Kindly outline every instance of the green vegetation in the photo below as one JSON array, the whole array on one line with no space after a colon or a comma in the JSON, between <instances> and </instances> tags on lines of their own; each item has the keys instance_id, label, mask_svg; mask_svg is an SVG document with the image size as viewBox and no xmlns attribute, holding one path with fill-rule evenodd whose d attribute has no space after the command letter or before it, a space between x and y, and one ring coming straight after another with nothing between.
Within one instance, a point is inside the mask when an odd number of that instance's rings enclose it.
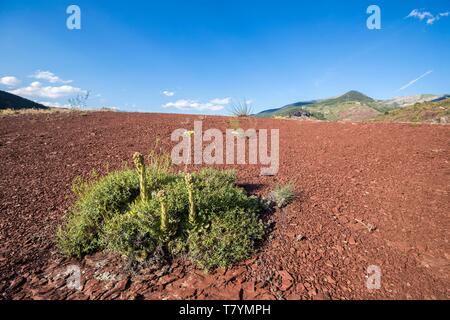
<instances>
[{"instance_id":1,"label":"green vegetation","mask_svg":"<svg viewBox=\"0 0 450 320\"><path fill-rule=\"evenodd\" d=\"M127 212L132 202L139 195L138 180L138 176L134 170L125 170L125 171L113 173L92 184L86 183L84 188L77 188L80 190L79 199L74 206L67 218L65 225L59 229L57 234L59 246L64 254L80 257L97 250L101 245L101 234L104 223L117 214Z\"/></svg>"},{"instance_id":2,"label":"green vegetation","mask_svg":"<svg viewBox=\"0 0 450 320\"><path fill-rule=\"evenodd\" d=\"M447 96L439 96L427 94L403 97L397 97L387 100L375 100L357 91L352 91L335 98L314 101L294 103L281 108L268 110L262 112L257 115L259 117L264 117L289 118L294 117L298 114L310 114L310 119L336 121L364 121L372 119L382 114L391 112L392 110L401 109L412 105L416 102L424 103L432 101L438 101L449 97Z\"/></svg>"},{"instance_id":3,"label":"green vegetation","mask_svg":"<svg viewBox=\"0 0 450 320\"><path fill-rule=\"evenodd\" d=\"M219 215L215 215L211 220L209 229L201 229L191 233L188 239L190 253L199 264L199 266L207 270L216 267L226 267L231 264L249 257L249 248L254 248L255 242L262 239L264 227L254 211L250 211L240 208L234 207L226 210Z\"/></svg>"},{"instance_id":4,"label":"green vegetation","mask_svg":"<svg viewBox=\"0 0 450 320\"><path fill-rule=\"evenodd\" d=\"M261 206L259 199L247 196L243 189L236 186L236 176L234 171L221 171L205 169L195 173L174 173L167 169L165 157L159 157L152 153L149 158L149 165L145 166L142 155L134 154L136 170L128 169L112 173L95 181L87 182L78 179L73 188L78 198L57 233L57 242L61 251L68 256L80 257L93 252L105 249L142 263L161 250L171 257L182 253L186 254L200 267L208 270L221 266L227 266L249 257L254 252L255 246L262 238L264 233L263 223L259 217Z\"/></svg>"},{"instance_id":5,"label":"green vegetation","mask_svg":"<svg viewBox=\"0 0 450 320\"><path fill-rule=\"evenodd\" d=\"M145 175L145 168L144 157L143 155L139 153L135 153L133 157L133 160L139 177L139 181L140 199L143 201L147 201L147 189Z\"/></svg>"},{"instance_id":6,"label":"green vegetation","mask_svg":"<svg viewBox=\"0 0 450 320\"><path fill-rule=\"evenodd\" d=\"M448 123L450 119L450 99L447 99L436 102L432 102L418 103L412 106L407 107L393 110L375 118L374 121L410 122L417 123L423 122L442 123Z\"/></svg>"},{"instance_id":7,"label":"green vegetation","mask_svg":"<svg viewBox=\"0 0 450 320\"><path fill-rule=\"evenodd\" d=\"M266 110L257 114L258 117L288 117L292 114L300 110L306 110L307 106L314 104L317 101L313 101L309 102L300 102L288 105L281 108Z\"/></svg>"},{"instance_id":8,"label":"green vegetation","mask_svg":"<svg viewBox=\"0 0 450 320\"><path fill-rule=\"evenodd\" d=\"M296 195L292 184L288 184L286 185L279 185L271 192L269 196L269 200L275 204L278 208L282 208L286 206L292 202L295 199Z\"/></svg>"},{"instance_id":9,"label":"green vegetation","mask_svg":"<svg viewBox=\"0 0 450 320\"><path fill-rule=\"evenodd\" d=\"M286 106L271 113L271 116L284 117L292 117L301 111L306 112L311 114L310 118L318 120L328 120L332 121L343 120L362 120L373 117L380 112L381 107L377 101L357 91L351 91L343 95L335 98L333 98L309 102L301 102L291 105ZM266 112L263 116L267 116Z\"/></svg>"}]
</instances>

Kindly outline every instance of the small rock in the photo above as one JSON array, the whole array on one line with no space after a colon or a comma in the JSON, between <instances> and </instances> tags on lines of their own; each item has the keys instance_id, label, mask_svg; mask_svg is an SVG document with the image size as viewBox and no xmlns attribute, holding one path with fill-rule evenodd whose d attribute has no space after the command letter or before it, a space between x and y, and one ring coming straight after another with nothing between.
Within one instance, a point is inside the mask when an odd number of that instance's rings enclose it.
<instances>
[{"instance_id":1,"label":"small rock","mask_svg":"<svg viewBox=\"0 0 450 320\"><path fill-rule=\"evenodd\" d=\"M195 288L184 288L181 294L181 298L183 299L187 299L196 295L197 293L197 289Z\"/></svg>"},{"instance_id":2,"label":"small rock","mask_svg":"<svg viewBox=\"0 0 450 320\"><path fill-rule=\"evenodd\" d=\"M312 297L317 295L317 291L316 288L313 288L309 290L308 293L311 297L312 295Z\"/></svg>"},{"instance_id":3,"label":"small rock","mask_svg":"<svg viewBox=\"0 0 450 320\"><path fill-rule=\"evenodd\" d=\"M326 278L326 281L331 284L336 284L336 282L329 274Z\"/></svg>"},{"instance_id":4,"label":"small rock","mask_svg":"<svg viewBox=\"0 0 450 320\"><path fill-rule=\"evenodd\" d=\"M357 244L357 243L353 237L354 236L350 236L349 241L348 239L348 243L351 245L353 245Z\"/></svg>"},{"instance_id":5,"label":"small rock","mask_svg":"<svg viewBox=\"0 0 450 320\"><path fill-rule=\"evenodd\" d=\"M177 280L178 276L172 274L168 274L159 278L158 283L160 285L166 285Z\"/></svg>"},{"instance_id":6,"label":"small rock","mask_svg":"<svg viewBox=\"0 0 450 320\"><path fill-rule=\"evenodd\" d=\"M129 283L129 279L128 277L124 279L119 281L116 285L115 284L114 290L120 291L124 291L127 287Z\"/></svg>"},{"instance_id":7,"label":"small rock","mask_svg":"<svg viewBox=\"0 0 450 320\"><path fill-rule=\"evenodd\" d=\"M305 286L301 283L298 283L296 287L296 291L298 292L302 292L306 290Z\"/></svg>"},{"instance_id":8,"label":"small rock","mask_svg":"<svg viewBox=\"0 0 450 320\"><path fill-rule=\"evenodd\" d=\"M281 278L281 284L279 287L279 288L281 291L285 291L291 288L293 284L294 280L293 278L287 271L283 270L284 271L279 271L278 273Z\"/></svg>"}]
</instances>

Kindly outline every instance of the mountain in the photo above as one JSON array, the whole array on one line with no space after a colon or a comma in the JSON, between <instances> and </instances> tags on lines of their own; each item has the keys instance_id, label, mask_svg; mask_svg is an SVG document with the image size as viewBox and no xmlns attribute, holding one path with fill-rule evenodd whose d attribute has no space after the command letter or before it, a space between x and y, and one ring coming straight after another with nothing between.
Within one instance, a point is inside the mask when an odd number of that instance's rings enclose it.
<instances>
[{"instance_id":1,"label":"mountain","mask_svg":"<svg viewBox=\"0 0 450 320\"><path fill-rule=\"evenodd\" d=\"M270 117L275 113L282 109L283 108L274 108L276 109L271 109L265 110L255 115L258 117Z\"/></svg>"},{"instance_id":2,"label":"mountain","mask_svg":"<svg viewBox=\"0 0 450 320\"><path fill-rule=\"evenodd\" d=\"M7 92L3 91L0 90L0 109L25 109L29 108L40 109L49 109L46 106L21 97Z\"/></svg>"},{"instance_id":3,"label":"mountain","mask_svg":"<svg viewBox=\"0 0 450 320\"><path fill-rule=\"evenodd\" d=\"M338 120L349 121L359 121L374 117L380 113L386 111L380 107L377 101L357 91L350 91L338 97L324 100L308 107L307 110L317 115L322 115L322 119L334 121Z\"/></svg>"},{"instance_id":4,"label":"mountain","mask_svg":"<svg viewBox=\"0 0 450 320\"><path fill-rule=\"evenodd\" d=\"M403 97L397 97L386 100L376 100L358 91L353 90L339 96L326 99L307 102L300 102L276 109L266 110L256 115L260 117L276 117L299 118L309 118L321 120L338 121L362 121L374 118L381 114L387 113L395 109L407 107L418 103L443 100L446 96L427 94Z\"/></svg>"},{"instance_id":5,"label":"mountain","mask_svg":"<svg viewBox=\"0 0 450 320\"><path fill-rule=\"evenodd\" d=\"M370 118L378 114L383 111L376 110L377 102L373 99L357 91L352 90L340 96L322 100L318 100L294 103L281 108L264 111L256 116L285 117L307 117L306 115L310 114L312 118L323 120L357 120L368 117Z\"/></svg>"},{"instance_id":6,"label":"mountain","mask_svg":"<svg viewBox=\"0 0 450 320\"><path fill-rule=\"evenodd\" d=\"M422 95L405 96L395 97L391 99L385 100L380 103L383 105L388 105L392 107L401 108L410 106L415 104L418 103L428 102L437 99L441 98L440 96L431 94L420 94Z\"/></svg>"},{"instance_id":7,"label":"mountain","mask_svg":"<svg viewBox=\"0 0 450 320\"><path fill-rule=\"evenodd\" d=\"M443 100L450 99L450 94L447 94L443 95L431 101L434 102L438 102Z\"/></svg>"},{"instance_id":8,"label":"mountain","mask_svg":"<svg viewBox=\"0 0 450 320\"><path fill-rule=\"evenodd\" d=\"M261 112L256 115L258 117L265 117L282 116L289 115L292 111L296 112L299 108L304 107L308 105L312 105L318 101L301 101L303 102L298 102L284 106L280 108L271 109L267 110Z\"/></svg>"},{"instance_id":9,"label":"mountain","mask_svg":"<svg viewBox=\"0 0 450 320\"><path fill-rule=\"evenodd\" d=\"M349 102L353 102L370 103L376 101L360 92L353 90L335 98L328 99L324 101L327 104L336 104Z\"/></svg>"},{"instance_id":10,"label":"mountain","mask_svg":"<svg viewBox=\"0 0 450 320\"><path fill-rule=\"evenodd\" d=\"M440 123L449 123L450 119L450 96L446 99L435 101L429 101L415 104L407 107L395 109L382 115L380 115L373 120L376 121L401 122L417 122Z\"/></svg>"}]
</instances>

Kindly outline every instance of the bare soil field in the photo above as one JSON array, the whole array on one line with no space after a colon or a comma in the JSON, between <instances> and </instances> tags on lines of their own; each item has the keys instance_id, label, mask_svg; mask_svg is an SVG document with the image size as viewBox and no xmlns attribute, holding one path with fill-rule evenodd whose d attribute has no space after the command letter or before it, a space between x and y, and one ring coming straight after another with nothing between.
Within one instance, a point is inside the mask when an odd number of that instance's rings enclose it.
<instances>
[{"instance_id":1,"label":"bare soil field","mask_svg":"<svg viewBox=\"0 0 450 320\"><path fill-rule=\"evenodd\" d=\"M277 176L260 176L260 166L250 165L222 166L237 169L240 184L251 194L266 195L279 183L293 182L298 196L292 204L271 216L273 229L253 258L228 269L218 269L209 274L195 268L190 262L180 258L161 268L134 268L118 257L105 253L90 255L79 261L61 256L55 245L55 230L75 199L70 186L77 176L87 177L93 168L102 174L131 163L131 155L136 151L148 153L158 137L169 152L175 143L170 141L170 133L177 128L192 128L194 120L202 119L204 128L218 128L224 131L229 125L230 118L177 115L100 112L96 113L62 113L0 117L0 299L381 299L448 299L450 295L450 246L448 237L450 228L450 126L383 123L363 124L257 119L240 120L242 127L280 128L280 170ZM71 264L81 267L82 287L80 291L67 288L64 273ZM380 290L370 290L366 287L367 269L371 265L379 266L382 273Z\"/></svg>"}]
</instances>

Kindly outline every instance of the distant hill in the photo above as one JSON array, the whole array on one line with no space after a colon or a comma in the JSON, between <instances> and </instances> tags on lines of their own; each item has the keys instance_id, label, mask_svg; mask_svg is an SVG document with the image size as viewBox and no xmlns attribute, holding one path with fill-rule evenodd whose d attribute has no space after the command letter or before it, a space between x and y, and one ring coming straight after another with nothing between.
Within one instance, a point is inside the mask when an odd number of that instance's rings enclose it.
<instances>
[{"instance_id":1,"label":"distant hill","mask_svg":"<svg viewBox=\"0 0 450 320\"><path fill-rule=\"evenodd\" d=\"M318 101L306 101L302 102L298 102L284 106L284 107L266 110L261 112L256 115L258 117L266 117L281 116L285 114L290 114L290 111L297 111L300 107L304 107L315 103Z\"/></svg>"},{"instance_id":2,"label":"distant hill","mask_svg":"<svg viewBox=\"0 0 450 320\"><path fill-rule=\"evenodd\" d=\"M21 97L7 92L3 91L0 90L0 109L27 109L31 108L38 109L49 109L46 106Z\"/></svg>"},{"instance_id":3,"label":"distant hill","mask_svg":"<svg viewBox=\"0 0 450 320\"><path fill-rule=\"evenodd\" d=\"M325 100L323 102L327 104L336 104L348 102L353 102L370 103L375 101L375 100L358 91L352 90L338 97Z\"/></svg>"},{"instance_id":4,"label":"distant hill","mask_svg":"<svg viewBox=\"0 0 450 320\"><path fill-rule=\"evenodd\" d=\"M376 121L401 122L421 122L432 123L450 123L450 98L446 98L448 99L443 100L419 103L407 107L401 108L396 109L379 116L374 119Z\"/></svg>"},{"instance_id":5,"label":"distant hill","mask_svg":"<svg viewBox=\"0 0 450 320\"><path fill-rule=\"evenodd\" d=\"M377 116L391 111L398 108L404 108L421 102L438 101L446 96L441 96L428 94L404 97L397 97L387 100L376 100L358 91L352 90L340 96L326 99L307 102L300 102L276 109L266 110L256 115L260 117L276 117L299 118L309 118L321 120L340 121L362 121L371 119Z\"/></svg>"},{"instance_id":6,"label":"distant hill","mask_svg":"<svg viewBox=\"0 0 450 320\"><path fill-rule=\"evenodd\" d=\"M431 101L434 102L438 102L443 100L450 99L450 94L446 94L433 100Z\"/></svg>"},{"instance_id":7,"label":"distant hill","mask_svg":"<svg viewBox=\"0 0 450 320\"><path fill-rule=\"evenodd\" d=\"M298 114L303 115L310 114L312 118L323 120L357 120L361 118L370 118L381 112L373 108L377 104L375 100L357 91L352 90L340 96L322 100L318 100L294 103L281 108L264 111L256 116L271 117L297 117Z\"/></svg>"},{"instance_id":8,"label":"distant hill","mask_svg":"<svg viewBox=\"0 0 450 320\"><path fill-rule=\"evenodd\" d=\"M418 103L428 102L437 99L442 98L438 95L428 94L420 94L422 95L405 96L395 97L391 99L385 100L380 102L382 106L383 105L387 105L391 107L400 108L407 107L415 104Z\"/></svg>"}]
</instances>

